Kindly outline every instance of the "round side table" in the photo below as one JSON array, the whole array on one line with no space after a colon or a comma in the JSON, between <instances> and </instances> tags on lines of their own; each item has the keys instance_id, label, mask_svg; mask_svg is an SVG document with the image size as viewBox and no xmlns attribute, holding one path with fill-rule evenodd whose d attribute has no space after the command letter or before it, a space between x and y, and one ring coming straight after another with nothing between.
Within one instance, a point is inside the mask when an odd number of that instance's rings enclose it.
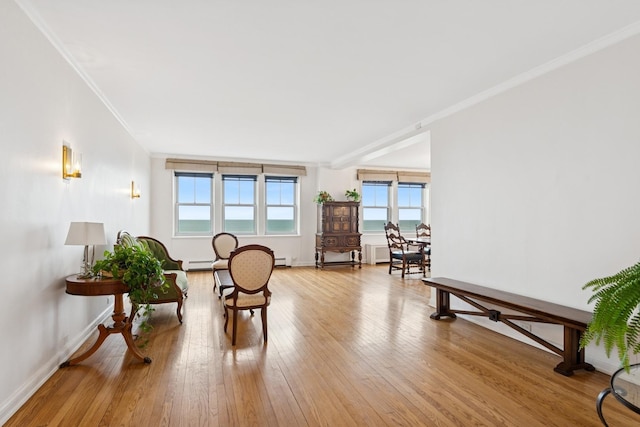
<instances>
[{"instance_id":1,"label":"round side table","mask_svg":"<svg viewBox=\"0 0 640 427\"><path fill-rule=\"evenodd\" d=\"M610 386L602 391L599 395L596 402L596 407L598 415L604 426L608 426L604 418L602 411L602 403L607 395L612 394L618 401L631 410L640 414L640 364L633 364L628 371L622 368L615 372L611 377Z\"/></svg>"}]
</instances>

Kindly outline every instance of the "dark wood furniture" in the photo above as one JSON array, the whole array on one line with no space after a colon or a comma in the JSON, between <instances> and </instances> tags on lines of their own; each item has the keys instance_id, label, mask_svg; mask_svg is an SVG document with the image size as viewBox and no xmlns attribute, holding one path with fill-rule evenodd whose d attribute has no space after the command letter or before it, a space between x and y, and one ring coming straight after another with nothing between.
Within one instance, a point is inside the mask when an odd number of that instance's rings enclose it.
<instances>
[{"instance_id":1,"label":"dark wood furniture","mask_svg":"<svg viewBox=\"0 0 640 427\"><path fill-rule=\"evenodd\" d=\"M390 255L389 274L395 269L401 270L401 277L404 278L405 274L411 273L411 266L416 267L418 272L422 272L424 278L426 274L426 268L425 257L422 245L416 244L419 249L410 249L408 241L400 234L400 230L398 225L388 222L384 227L385 234L387 241Z\"/></svg>"},{"instance_id":2,"label":"dark wood furniture","mask_svg":"<svg viewBox=\"0 0 640 427\"><path fill-rule=\"evenodd\" d=\"M566 376L571 376L575 369L596 370L591 364L585 362L585 350L580 348L580 339L592 317L592 313L553 303L498 290L447 278L422 278L425 284L436 289L436 312L431 315L432 319L439 320L443 317L456 318L456 314L484 316L495 322L500 321L550 350L563 357L563 361L556 366L553 370ZM544 323L562 325L564 329L564 349L559 348L520 326L512 321L520 321ZM457 310L450 307L450 298L451 294L480 311ZM500 311L505 309L516 312L517 314L504 313ZM487 308L478 301L486 302Z\"/></svg>"},{"instance_id":3,"label":"dark wood furniture","mask_svg":"<svg viewBox=\"0 0 640 427\"><path fill-rule=\"evenodd\" d=\"M66 367L77 364L89 357L97 351L107 337L112 334L122 334L128 348L134 356L145 363L151 363L151 359L142 355L133 340L131 319L125 315L124 306L123 294L128 293L129 287L120 280L111 278L80 278L76 275L66 277L66 293L73 295L86 296L93 296L114 295L114 310L112 317L114 323L110 326L98 325L99 336L93 346L83 353L61 364L60 368Z\"/></svg>"},{"instance_id":4,"label":"dark wood furniture","mask_svg":"<svg viewBox=\"0 0 640 427\"><path fill-rule=\"evenodd\" d=\"M233 316L232 339L232 346L236 346L238 311L249 310L253 316L253 310L260 309L264 342L266 343L268 338L267 327L267 308L270 303L271 293L267 286L275 265L275 259L273 251L269 248L261 245L254 244L242 246L232 251L229 259L228 270L233 282L233 287L224 289L222 298L225 316L224 330L226 334L230 311Z\"/></svg>"},{"instance_id":5,"label":"dark wood furniture","mask_svg":"<svg viewBox=\"0 0 640 427\"><path fill-rule=\"evenodd\" d=\"M608 426L602 412L602 406L604 399L607 395L612 393L615 398L625 406L636 413L640 414L640 364L634 364L630 366L628 371L623 367L616 371L612 376L610 382L610 386L602 391L599 395L596 402L596 407L598 415L604 426Z\"/></svg>"},{"instance_id":6,"label":"dark wood furniture","mask_svg":"<svg viewBox=\"0 0 640 427\"><path fill-rule=\"evenodd\" d=\"M361 234L359 231L359 202L326 202L319 206L318 221L318 227L316 235L315 252L315 266L322 268L330 264L343 264L354 266L357 264L361 269L362 259ZM340 261L325 262L325 253L329 251L332 252L347 253L351 253L350 260ZM356 261L356 251L359 256Z\"/></svg>"}]
</instances>

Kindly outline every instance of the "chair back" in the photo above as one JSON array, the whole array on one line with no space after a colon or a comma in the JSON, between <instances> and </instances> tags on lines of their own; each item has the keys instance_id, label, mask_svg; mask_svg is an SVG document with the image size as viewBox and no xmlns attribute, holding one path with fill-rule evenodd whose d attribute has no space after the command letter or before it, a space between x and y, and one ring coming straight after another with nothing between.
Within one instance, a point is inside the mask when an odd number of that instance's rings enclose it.
<instances>
[{"instance_id":1,"label":"chair back","mask_svg":"<svg viewBox=\"0 0 640 427\"><path fill-rule=\"evenodd\" d=\"M216 260L225 259L229 259L232 251L238 247L238 240L236 236L230 233L223 232L215 235L212 239L212 246L216 256Z\"/></svg>"},{"instance_id":2,"label":"chair back","mask_svg":"<svg viewBox=\"0 0 640 427\"><path fill-rule=\"evenodd\" d=\"M399 227L389 221L384 227L385 233L387 240L389 248L392 252L397 250L404 251L406 247L406 243L405 239L401 236Z\"/></svg>"},{"instance_id":3,"label":"chair back","mask_svg":"<svg viewBox=\"0 0 640 427\"><path fill-rule=\"evenodd\" d=\"M419 238L430 238L431 236L431 226L423 223L419 223L421 224L416 225L416 237Z\"/></svg>"},{"instance_id":4,"label":"chair back","mask_svg":"<svg viewBox=\"0 0 640 427\"><path fill-rule=\"evenodd\" d=\"M267 285L275 265L275 259L273 251L269 248L261 245L247 245L238 248L231 252L229 263L229 272L234 283L236 290L244 293L253 294L263 291L270 296Z\"/></svg>"}]
</instances>

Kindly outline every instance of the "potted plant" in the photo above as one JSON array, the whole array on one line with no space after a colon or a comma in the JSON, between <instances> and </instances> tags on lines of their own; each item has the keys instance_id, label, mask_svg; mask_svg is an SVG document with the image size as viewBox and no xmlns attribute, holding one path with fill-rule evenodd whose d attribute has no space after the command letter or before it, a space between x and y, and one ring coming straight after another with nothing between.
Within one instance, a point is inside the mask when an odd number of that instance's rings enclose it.
<instances>
[{"instance_id":1,"label":"potted plant","mask_svg":"<svg viewBox=\"0 0 640 427\"><path fill-rule=\"evenodd\" d=\"M345 196L346 196L348 201L360 202L360 195L355 188L352 190L346 190L345 192Z\"/></svg>"},{"instance_id":2,"label":"potted plant","mask_svg":"<svg viewBox=\"0 0 640 427\"><path fill-rule=\"evenodd\" d=\"M144 244L131 246L115 245L112 252L104 251L104 259L96 261L92 269L94 275L118 278L130 288L128 295L133 307L132 313L143 318L139 328L147 334L153 327L147 321L153 309L150 303L153 299L157 299L159 292L165 292L169 285L165 281L161 263ZM138 313L140 308L144 308L142 314Z\"/></svg>"},{"instance_id":3,"label":"potted plant","mask_svg":"<svg viewBox=\"0 0 640 427\"><path fill-rule=\"evenodd\" d=\"M640 313L638 309L640 305L640 262L630 267L626 268L611 276L592 280L583 286L583 289L591 288L594 293L588 303L595 302L592 319L581 339L581 348L585 347L594 340L598 345L602 340L607 356L609 356L614 346L617 347L618 356L624 369L629 369L629 352L635 354L640 352Z\"/></svg>"},{"instance_id":4,"label":"potted plant","mask_svg":"<svg viewBox=\"0 0 640 427\"><path fill-rule=\"evenodd\" d=\"M315 202L320 205L326 202L330 202L335 200L333 198L328 192L324 191L319 191L315 198L314 197L314 202Z\"/></svg>"}]
</instances>

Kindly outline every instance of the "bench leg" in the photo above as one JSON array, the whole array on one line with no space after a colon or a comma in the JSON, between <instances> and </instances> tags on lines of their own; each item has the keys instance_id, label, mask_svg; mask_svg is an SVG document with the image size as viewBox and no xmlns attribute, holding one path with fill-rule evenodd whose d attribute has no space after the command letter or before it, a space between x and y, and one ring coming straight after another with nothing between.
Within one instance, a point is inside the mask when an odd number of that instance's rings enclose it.
<instances>
[{"instance_id":1,"label":"bench leg","mask_svg":"<svg viewBox=\"0 0 640 427\"><path fill-rule=\"evenodd\" d=\"M566 376L572 376L575 369L584 369L588 371L593 371L596 369L590 364L585 362L585 350L580 348L581 330L571 328L565 325L564 328L564 338L563 361L554 368L554 371Z\"/></svg>"},{"instance_id":2,"label":"bench leg","mask_svg":"<svg viewBox=\"0 0 640 427\"><path fill-rule=\"evenodd\" d=\"M436 312L429 317L436 320L440 320L441 317L445 317L456 318L456 314L450 311L450 293L446 291L440 289L436 289Z\"/></svg>"}]
</instances>

